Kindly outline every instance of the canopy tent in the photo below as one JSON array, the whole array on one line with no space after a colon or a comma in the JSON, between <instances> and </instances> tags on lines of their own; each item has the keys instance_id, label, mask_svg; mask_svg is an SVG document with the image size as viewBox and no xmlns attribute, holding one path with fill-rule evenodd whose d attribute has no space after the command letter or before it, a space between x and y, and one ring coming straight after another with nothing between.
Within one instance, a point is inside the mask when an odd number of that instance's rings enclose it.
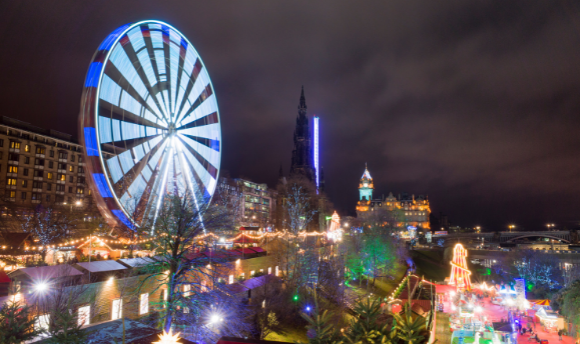
<instances>
[{"instance_id":1,"label":"canopy tent","mask_svg":"<svg viewBox=\"0 0 580 344\"><path fill-rule=\"evenodd\" d=\"M533 305L544 306L550 306L550 300L546 299L544 300L538 300L533 303Z\"/></svg>"}]
</instances>

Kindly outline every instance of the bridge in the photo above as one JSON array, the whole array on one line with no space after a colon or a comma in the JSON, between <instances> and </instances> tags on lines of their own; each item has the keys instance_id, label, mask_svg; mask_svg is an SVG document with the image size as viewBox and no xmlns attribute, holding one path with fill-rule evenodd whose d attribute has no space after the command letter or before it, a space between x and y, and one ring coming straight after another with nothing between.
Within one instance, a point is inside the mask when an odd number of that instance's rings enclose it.
<instances>
[{"instance_id":1,"label":"bridge","mask_svg":"<svg viewBox=\"0 0 580 344\"><path fill-rule=\"evenodd\" d=\"M450 233L446 235L442 235L434 236L433 239L435 241L439 238L453 241L454 240L480 240L483 238L485 242L504 243L510 243L522 239L536 237L552 239L560 241L564 243L572 243L575 241L570 231L536 231L534 232L512 232L478 233Z\"/></svg>"}]
</instances>

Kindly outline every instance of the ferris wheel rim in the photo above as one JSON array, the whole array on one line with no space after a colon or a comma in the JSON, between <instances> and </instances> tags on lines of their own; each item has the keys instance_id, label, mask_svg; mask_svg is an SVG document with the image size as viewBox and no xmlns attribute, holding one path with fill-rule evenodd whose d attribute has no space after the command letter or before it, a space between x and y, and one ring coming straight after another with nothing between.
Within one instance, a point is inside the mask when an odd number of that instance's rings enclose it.
<instances>
[{"instance_id":1,"label":"ferris wheel rim","mask_svg":"<svg viewBox=\"0 0 580 344\"><path fill-rule=\"evenodd\" d=\"M203 72L207 77L207 81L212 91L210 96L214 97L213 101L215 108L215 114L217 127L219 135L217 139L219 151L218 151L217 166L211 166L216 170L214 179L216 184L205 203L210 203L214 195L221 170L221 155L223 144L223 137L221 134L221 118L214 86L206 66L196 48L186 36L172 25L162 21L153 19L149 20L143 20L123 25L111 32L103 41L93 56L89 65L95 62L100 50L101 46L107 42L111 35L117 34L113 41L107 43L108 47L105 56L102 60L102 67L99 73L96 90L92 105L94 113L89 115L94 117L95 122L94 131L95 129L96 146L98 153L98 160L105 178L106 183L112 197L117 207L133 225L139 227L139 225L134 221L119 197L114 190L114 186L112 183L112 178L105 162L104 157L104 152L102 148L102 141L100 133L100 127L98 123L101 98L100 98L104 75L108 76L105 72L105 68L111 61L111 55L119 44L119 41L129 33L133 29L142 25L157 24L168 28L173 31L182 39L187 43L187 50L191 49L195 53L195 57L203 67ZM188 168L190 173L197 173L189 161L190 164L184 164ZM162 141L166 141L168 136L161 134ZM96 197L103 199L102 195L95 191ZM180 121L174 124L180 123L188 116L183 116ZM178 88L174 90L170 88L171 91L178 91L181 86L177 84ZM110 215L115 215L111 209L108 209ZM167 122L164 130L169 130ZM207 190L207 186L202 184ZM84 115L81 110L81 116ZM159 160L160 163L164 158ZM162 199L163 195L158 198ZM150 62L153 63L153 58ZM148 93L147 97L151 96ZM83 141L86 139L83 136ZM166 145L163 142L162 146ZM177 93L175 97L177 100ZM164 105L166 105L164 99ZM85 134L81 132L81 135ZM119 154L114 155L118 156Z\"/></svg>"}]
</instances>

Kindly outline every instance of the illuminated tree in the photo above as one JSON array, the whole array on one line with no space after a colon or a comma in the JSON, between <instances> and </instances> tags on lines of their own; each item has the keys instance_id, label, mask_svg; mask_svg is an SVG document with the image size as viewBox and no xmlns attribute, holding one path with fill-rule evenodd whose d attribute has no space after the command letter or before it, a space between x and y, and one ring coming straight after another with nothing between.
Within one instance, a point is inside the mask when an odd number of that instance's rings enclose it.
<instances>
[{"instance_id":1,"label":"illuminated tree","mask_svg":"<svg viewBox=\"0 0 580 344\"><path fill-rule=\"evenodd\" d=\"M34 319L31 315L32 311L32 307L16 302L6 302L0 310L0 343L9 344L19 344L24 343L40 335L43 332L34 328Z\"/></svg>"},{"instance_id":2,"label":"illuminated tree","mask_svg":"<svg viewBox=\"0 0 580 344\"><path fill-rule=\"evenodd\" d=\"M70 234L70 233L75 227L75 222L72 216L70 216L63 212L56 211L51 208L44 209L40 208L34 211L33 213L26 216L22 215L20 225L22 231L32 234L42 248L40 251L44 262L48 248L47 246L52 244L56 241Z\"/></svg>"}]
</instances>

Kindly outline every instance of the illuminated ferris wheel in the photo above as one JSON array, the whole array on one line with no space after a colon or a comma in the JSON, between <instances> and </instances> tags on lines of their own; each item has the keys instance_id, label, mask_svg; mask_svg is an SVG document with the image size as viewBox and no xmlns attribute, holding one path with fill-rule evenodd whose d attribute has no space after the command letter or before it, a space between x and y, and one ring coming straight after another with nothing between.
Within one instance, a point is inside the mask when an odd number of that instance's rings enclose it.
<instances>
[{"instance_id":1,"label":"illuminated ferris wheel","mask_svg":"<svg viewBox=\"0 0 580 344\"><path fill-rule=\"evenodd\" d=\"M219 173L221 154L221 137L220 118L217 103L209 75L199 55L189 41L173 27L160 21L148 20L125 25L115 30L103 41L94 55L88 70L81 100L80 125L81 139L86 151L86 165L101 213L111 222L134 228L149 219L155 220L164 196L191 193L197 207L209 202L215 190Z\"/></svg>"}]
</instances>

